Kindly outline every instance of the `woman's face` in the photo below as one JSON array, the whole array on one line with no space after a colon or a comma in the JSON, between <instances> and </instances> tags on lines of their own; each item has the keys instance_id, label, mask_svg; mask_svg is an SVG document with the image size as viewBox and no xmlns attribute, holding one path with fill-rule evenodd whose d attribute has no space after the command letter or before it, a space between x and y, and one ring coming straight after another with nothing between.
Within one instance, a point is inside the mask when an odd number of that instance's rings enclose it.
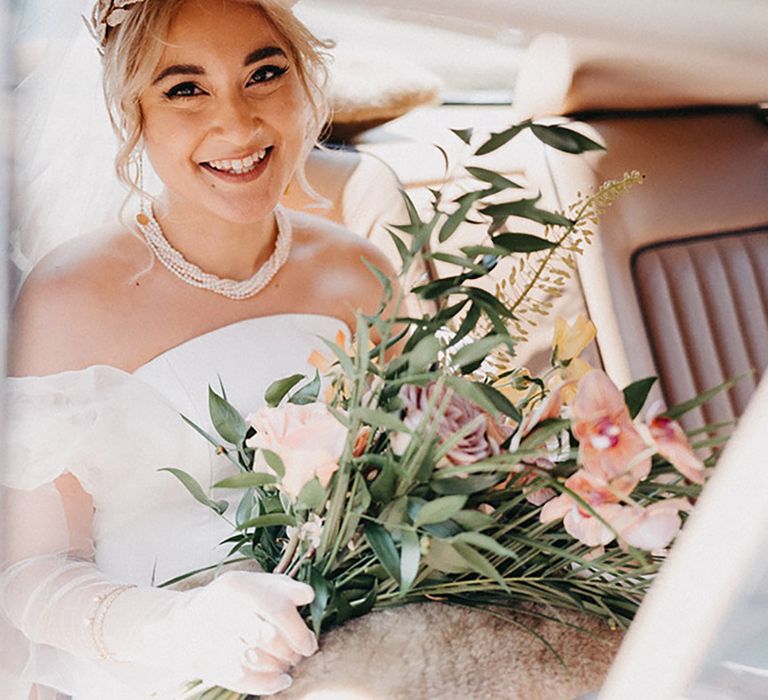
<instances>
[{"instance_id":1,"label":"woman's face","mask_svg":"<svg viewBox=\"0 0 768 700\"><path fill-rule=\"evenodd\" d=\"M285 43L258 9L236 0L186 0L171 24L165 49L150 86L142 93L140 100L144 123L144 142L153 167L166 186L171 207L182 206L188 215L205 212L234 223L248 223L269 216L292 176L303 149L308 112L308 101Z\"/></svg>"}]
</instances>

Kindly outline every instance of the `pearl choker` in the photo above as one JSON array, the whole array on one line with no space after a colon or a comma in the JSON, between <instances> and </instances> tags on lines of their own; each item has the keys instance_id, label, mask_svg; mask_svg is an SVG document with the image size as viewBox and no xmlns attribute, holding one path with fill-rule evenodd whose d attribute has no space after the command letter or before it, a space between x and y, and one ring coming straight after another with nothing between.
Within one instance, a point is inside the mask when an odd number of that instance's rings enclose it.
<instances>
[{"instance_id":1,"label":"pearl choker","mask_svg":"<svg viewBox=\"0 0 768 700\"><path fill-rule=\"evenodd\" d=\"M271 281L287 260L292 242L292 228L285 210L279 205L274 209L278 232L274 251L270 257L250 278L243 280L226 279L206 272L187 260L165 237L159 224L151 212L138 214L136 220L148 244L159 261L170 271L187 284L219 294L231 299L240 300L252 297L262 290Z\"/></svg>"}]
</instances>

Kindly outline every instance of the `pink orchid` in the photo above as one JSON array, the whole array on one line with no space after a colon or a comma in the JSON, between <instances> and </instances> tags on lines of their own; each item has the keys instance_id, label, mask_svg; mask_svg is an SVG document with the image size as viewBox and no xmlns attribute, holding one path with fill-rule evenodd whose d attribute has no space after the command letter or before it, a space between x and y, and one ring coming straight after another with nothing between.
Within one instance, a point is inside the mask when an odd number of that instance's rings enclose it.
<instances>
[{"instance_id":1,"label":"pink orchid","mask_svg":"<svg viewBox=\"0 0 768 700\"><path fill-rule=\"evenodd\" d=\"M641 549L651 551L663 549L669 545L678 532L681 526L680 511L688 511L692 508L690 502L683 498L676 498L659 501L645 508L637 506L624 507L611 522L612 526L619 532L621 540L628 545Z\"/></svg>"},{"instance_id":2,"label":"pink orchid","mask_svg":"<svg viewBox=\"0 0 768 700\"><path fill-rule=\"evenodd\" d=\"M599 518L581 509L576 501L566 494L562 494L544 505L540 514L540 521L544 523L553 522L562 518L565 529L571 536L588 546L595 547L608 544L616 537L614 531L606 524L621 513L623 506L616 503L610 503L593 507Z\"/></svg>"},{"instance_id":3,"label":"pink orchid","mask_svg":"<svg viewBox=\"0 0 768 700\"><path fill-rule=\"evenodd\" d=\"M648 433L658 453L667 460L682 474L693 483L704 484L704 464L693 451L686 435L679 423L671 418L663 415L657 415L649 420L648 426Z\"/></svg>"},{"instance_id":4,"label":"pink orchid","mask_svg":"<svg viewBox=\"0 0 768 700\"><path fill-rule=\"evenodd\" d=\"M579 382L577 395L572 405L573 416L572 430L579 442L579 460L585 470L611 483L621 477L630 477L635 483L647 476L651 467L651 457L644 441L632 421L622 393L602 370L591 370Z\"/></svg>"},{"instance_id":5,"label":"pink orchid","mask_svg":"<svg viewBox=\"0 0 768 700\"><path fill-rule=\"evenodd\" d=\"M644 508L635 505L625 506L618 503L617 494L604 482L583 470L579 470L564 483L568 489L576 494L592 508L592 513L569 494L564 493L545 504L540 514L540 522L547 523L562 519L564 527L569 534L586 545L593 547L610 543L618 533L621 543L651 551L665 548L679 531L681 522L678 511L688 511L691 506L686 499L680 498L663 500Z\"/></svg>"}]
</instances>

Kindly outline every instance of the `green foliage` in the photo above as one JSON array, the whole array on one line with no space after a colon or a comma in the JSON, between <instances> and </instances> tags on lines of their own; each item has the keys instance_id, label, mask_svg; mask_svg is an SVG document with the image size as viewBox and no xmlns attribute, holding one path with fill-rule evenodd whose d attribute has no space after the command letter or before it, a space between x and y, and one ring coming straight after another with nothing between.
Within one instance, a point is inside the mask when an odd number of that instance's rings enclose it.
<instances>
[{"instance_id":1,"label":"green foliage","mask_svg":"<svg viewBox=\"0 0 768 700\"><path fill-rule=\"evenodd\" d=\"M628 624L660 564L653 556L611 544L600 557L566 532L560 522L540 524L540 508L527 500L530 490L547 487L563 493L565 479L577 469L575 442L567 418L543 420L524 435L515 435L544 393L545 379L510 370L507 375L532 391L522 400L509 398L487 366L489 357L510 359L533 318L547 313L551 298L560 294L600 212L640 177L636 173L582 197L566 213L544 209L539 196L520 197L520 185L505 175L473 164L465 169L477 187L451 201L434 190L431 211L423 216L406 193L402 193L409 220L387 228L402 262L396 285L374 266L368 266L383 288L379 314L359 316L349 348L325 339L333 369L324 378L330 388L329 409L347 429L347 439L336 470L327 486L311 478L294 500L281 491L280 481L289 467L275 451L261 450L261 455L274 474L253 474L253 451L246 448L246 429L224 397L211 392L211 410L217 432L234 450L194 426L221 454L235 463L240 472L217 483L216 487L243 490L231 543L233 556L255 558L265 570L290 574L314 587L316 600L302 612L318 632L374 609L434 598L450 603L507 607L530 601L598 614L617 626ZM600 145L565 125L543 125L527 120L486 138L475 150L477 157L496 150L527 131L546 145L572 154L599 149ZM321 378L297 374L272 383L264 396L268 405L313 403L321 392ZM674 481L654 482L652 476L671 473L668 463L656 458L651 476L633 496L643 506L672 495L696 496L698 487ZM481 427L496 448L468 464L450 459ZM382 312L385 307L402 309L407 293L435 305L435 313L389 318ZM449 252L439 249L467 221L482 222L482 237ZM628 386L624 394L633 417L640 410L653 383L649 378ZM446 432L456 395L468 401L476 412ZM220 510L227 504L209 499L198 483L170 469L205 506ZM451 273L409 286L424 263L451 267ZM492 274L502 264L513 271L494 289ZM521 219L538 227L536 234L515 232ZM453 132L466 144L473 145L475 134L470 129ZM557 460L550 470L531 466L544 457ZM420 390L417 417L407 395ZM699 404L690 402L667 412L672 417ZM556 459L547 445L561 445ZM500 430L492 439L489 425Z\"/></svg>"}]
</instances>

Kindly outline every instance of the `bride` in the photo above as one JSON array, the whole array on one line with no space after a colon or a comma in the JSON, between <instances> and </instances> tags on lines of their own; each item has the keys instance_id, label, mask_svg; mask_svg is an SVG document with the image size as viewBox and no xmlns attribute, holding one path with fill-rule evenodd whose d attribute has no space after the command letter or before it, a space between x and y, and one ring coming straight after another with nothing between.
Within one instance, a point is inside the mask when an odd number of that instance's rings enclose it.
<instances>
[{"instance_id":1,"label":"bride","mask_svg":"<svg viewBox=\"0 0 768 700\"><path fill-rule=\"evenodd\" d=\"M229 535L228 524L194 502L161 467L180 466L210 488L228 469L179 418L180 412L205 425L208 387L223 382L232 403L245 412L256 409L266 386L276 378L307 369L307 359L321 337L354 330L355 310L375 311L381 288L362 260L389 268L381 253L359 238L321 219L283 209L277 202L303 164L328 115L322 91L323 47L294 16L286 0L100 0L93 11L93 30L103 56L105 96L121 145L116 165L120 177L142 198L141 211L134 220L76 238L45 257L27 278L14 311L9 376L9 465L3 477L6 532L0 602L13 641L0 663L15 685L2 698L55 697L55 691L77 699L170 698L192 678L245 693L272 694L291 684L290 669L318 648L295 608L311 601L312 589L285 576L229 571L202 588L183 593L153 586L184 572L220 562L227 551L214 545ZM146 158L164 185L160 196L149 199L142 193L142 160ZM88 177L72 163L72 178Z\"/></svg>"}]
</instances>

